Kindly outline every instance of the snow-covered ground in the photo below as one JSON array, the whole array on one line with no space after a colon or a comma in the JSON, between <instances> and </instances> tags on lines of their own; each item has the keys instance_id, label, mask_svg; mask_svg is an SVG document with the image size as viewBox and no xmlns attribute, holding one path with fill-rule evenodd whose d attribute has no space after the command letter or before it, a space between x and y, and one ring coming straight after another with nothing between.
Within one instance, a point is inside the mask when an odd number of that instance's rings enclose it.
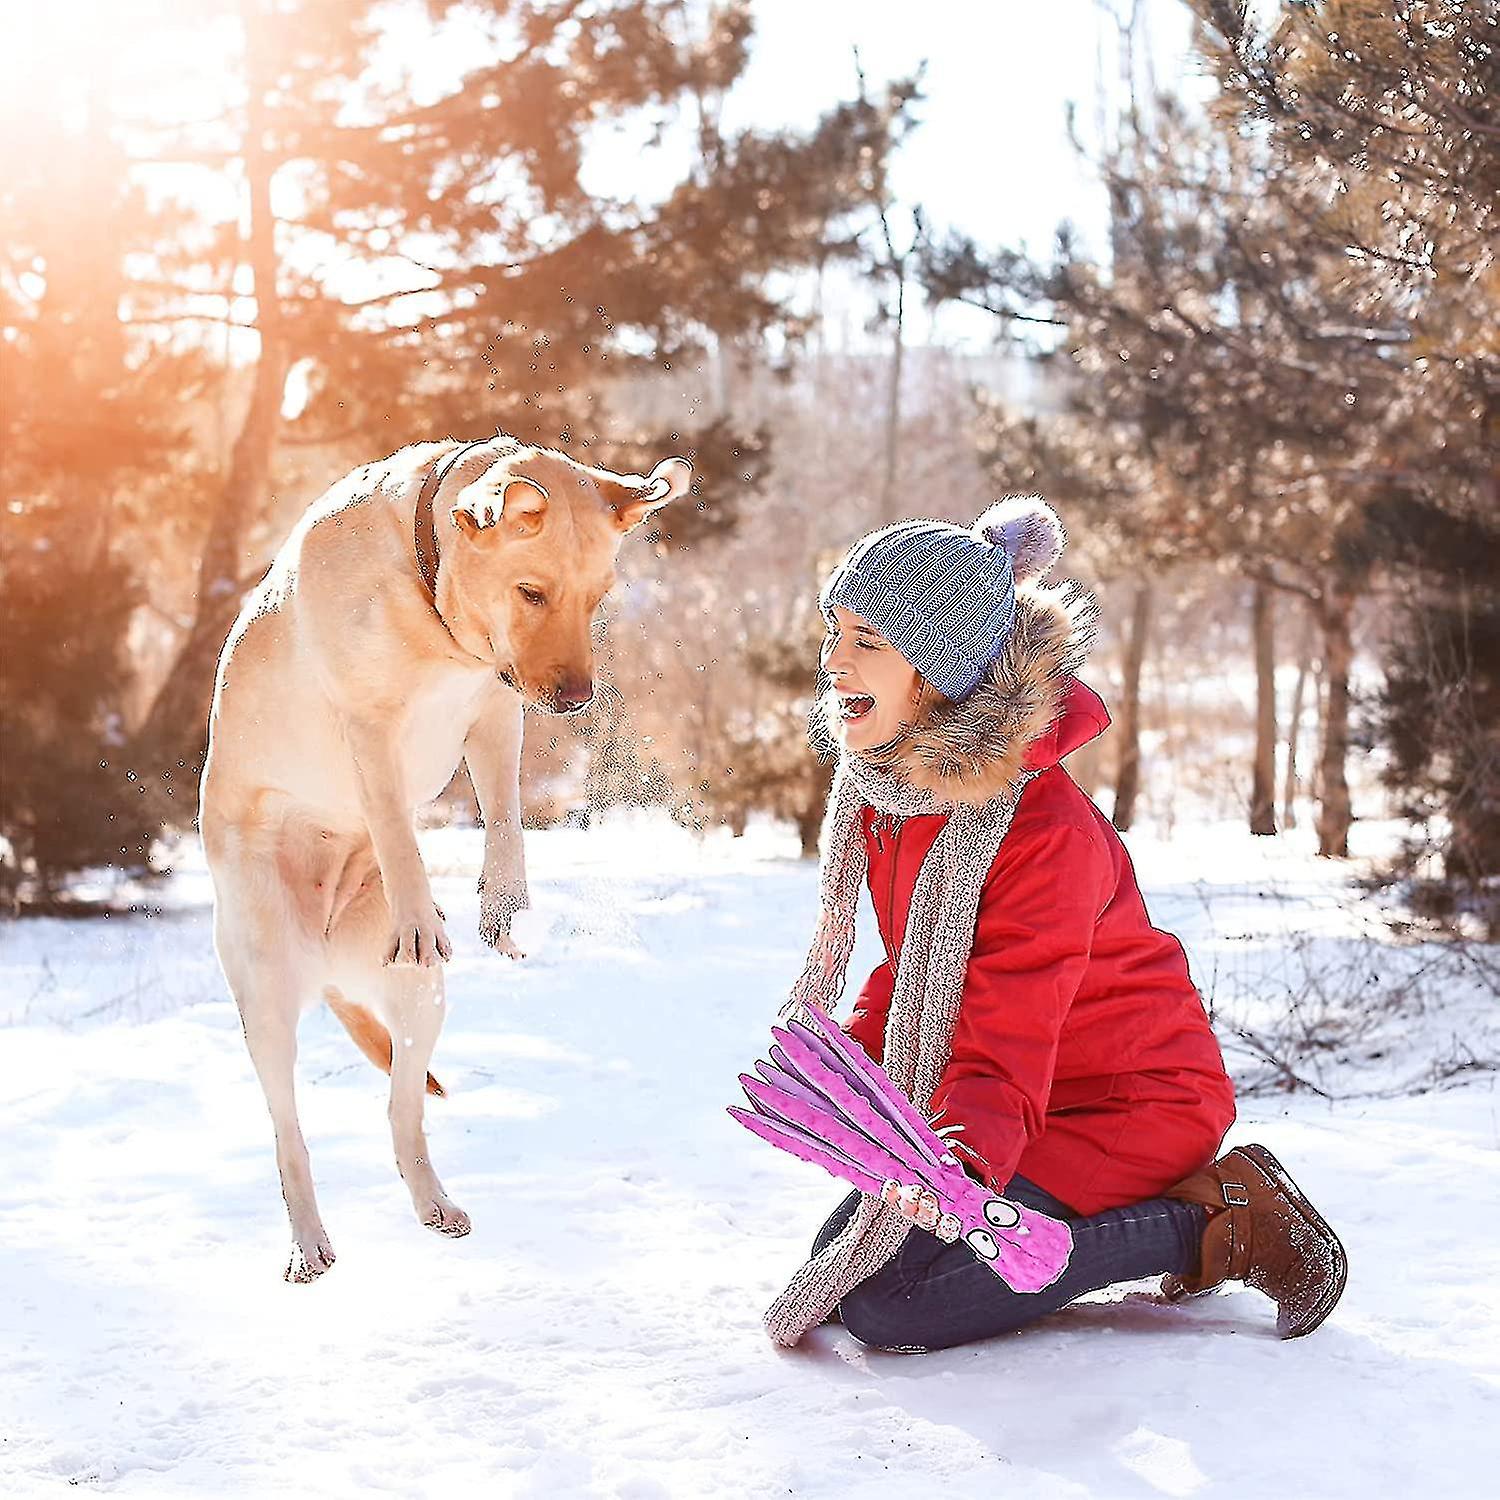
<instances>
[{"instance_id":1,"label":"snow-covered ground","mask_svg":"<svg viewBox=\"0 0 1500 1500\"><path fill-rule=\"evenodd\" d=\"M1346 1239L1353 1267L1345 1300L1313 1338L1278 1343L1267 1303L1243 1288L1172 1308L1143 1286L1104 1293L1018 1336L948 1353L910 1358L869 1352L832 1327L785 1354L763 1337L759 1316L842 1191L829 1177L763 1147L723 1115L797 965L814 913L815 871L773 830L699 843L660 821L529 836L535 909L517 923L529 959L513 966L478 943L473 832L433 832L423 844L458 952L449 969L451 1012L434 1067L452 1097L428 1102L434 1162L476 1228L456 1243L419 1228L389 1157L383 1084L324 1010L308 1015L302 1034L301 1113L338 1265L311 1287L281 1281L287 1236L264 1107L211 952L205 878L189 860L156 916L7 924L0 939L0 1496L93 1490L136 1496L902 1496L1474 1497L1493 1494L1500 1457L1500 1094L1482 1062L1500 1055L1500 1008L1479 984L1430 970L1402 1000L1393 979L1422 972L1432 954L1380 944L1370 907L1294 841L1256 842L1224 826L1132 842L1157 922L1180 932L1225 1025L1272 1026L1277 993L1293 992L1330 1038L1309 1079L1328 1093L1247 1097L1232 1139L1266 1141ZM1349 1037L1334 1014L1347 990L1341 954L1370 968L1358 982L1389 993L1377 1023ZM1236 1067L1264 1079L1265 1061L1235 1044ZM854 973L876 952L867 913ZM1448 1082L1417 1096L1396 1091L1424 1076Z\"/></svg>"}]
</instances>

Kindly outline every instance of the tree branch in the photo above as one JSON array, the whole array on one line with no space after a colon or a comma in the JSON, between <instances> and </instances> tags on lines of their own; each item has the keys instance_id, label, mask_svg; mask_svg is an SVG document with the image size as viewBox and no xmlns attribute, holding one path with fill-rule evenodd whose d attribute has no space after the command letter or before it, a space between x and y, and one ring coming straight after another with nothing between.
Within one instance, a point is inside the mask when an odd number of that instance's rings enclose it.
<instances>
[{"instance_id":1,"label":"tree branch","mask_svg":"<svg viewBox=\"0 0 1500 1500\"><path fill-rule=\"evenodd\" d=\"M259 329L256 321L243 321L224 315L185 313L163 313L125 316L119 321L126 326L156 326L186 323L196 323L244 329L253 331Z\"/></svg>"},{"instance_id":2,"label":"tree branch","mask_svg":"<svg viewBox=\"0 0 1500 1500\"><path fill-rule=\"evenodd\" d=\"M1024 313L996 306L980 296L971 294L960 294L955 297L948 299L983 310L1001 319L1061 327L1067 327L1067 320L1054 317Z\"/></svg>"},{"instance_id":3,"label":"tree branch","mask_svg":"<svg viewBox=\"0 0 1500 1500\"><path fill-rule=\"evenodd\" d=\"M1272 564L1267 563L1262 565L1250 564L1243 569L1245 575L1250 581L1263 583L1270 587L1302 597L1316 604L1322 601L1323 593L1308 586L1300 584L1279 575Z\"/></svg>"}]
</instances>

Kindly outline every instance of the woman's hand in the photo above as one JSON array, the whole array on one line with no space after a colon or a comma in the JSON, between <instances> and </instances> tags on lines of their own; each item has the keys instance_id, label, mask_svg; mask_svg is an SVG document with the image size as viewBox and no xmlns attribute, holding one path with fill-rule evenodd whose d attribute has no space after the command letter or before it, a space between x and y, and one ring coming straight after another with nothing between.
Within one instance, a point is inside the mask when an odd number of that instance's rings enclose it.
<instances>
[{"instance_id":1,"label":"woman's hand","mask_svg":"<svg viewBox=\"0 0 1500 1500\"><path fill-rule=\"evenodd\" d=\"M962 1224L956 1215L942 1212L937 1194L920 1184L903 1185L894 1179L888 1179L882 1185L881 1198L884 1203L895 1209L914 1224L933 1233L945 1243L953 1243L958 1239Z\"/></svg>"}]
</instances>

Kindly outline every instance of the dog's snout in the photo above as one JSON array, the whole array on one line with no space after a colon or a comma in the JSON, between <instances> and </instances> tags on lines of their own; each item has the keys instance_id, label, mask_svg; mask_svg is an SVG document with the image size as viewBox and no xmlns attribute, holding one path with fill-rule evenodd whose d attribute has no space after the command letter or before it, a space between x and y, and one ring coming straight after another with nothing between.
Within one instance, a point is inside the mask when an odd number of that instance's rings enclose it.
<instances>
[{"instance_id":1,"label":"dog's snout","mask_svg":"<svg viewBox=\"0 0 1500 1500\"><path fill-rule=\"evenodd\" d=\"M558 712L571 713L582 709L592 702L594 695L594 687L591 681L559 684L554 693L554 701Z\"/></svg>"}]
</instances>

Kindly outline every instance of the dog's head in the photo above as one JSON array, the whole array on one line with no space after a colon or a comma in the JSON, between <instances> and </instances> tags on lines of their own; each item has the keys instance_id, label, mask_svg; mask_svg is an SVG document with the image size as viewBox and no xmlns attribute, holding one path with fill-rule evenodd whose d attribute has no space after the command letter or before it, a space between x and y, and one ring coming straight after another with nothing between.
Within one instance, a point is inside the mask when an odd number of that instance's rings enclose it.
<instances>
[{"instance_id":1,"label":"dog's head","mask_svg":"<svg viewBox=\"0 0 1500 1500\"><path fill-rule=\"evenodd\" d=\"M680 456L664 459L647 477L589 468L551 450L517 447L499 453L492 465L455 495L439 587L438 607L454 636L475 654L494 662L496 672L530 703L553 712L574 712L591 702L594 691L594 654L590 627L599 603L614 584L616 559L624 535L688 490L692 466Z\"/></svg>"}]
</instances>

